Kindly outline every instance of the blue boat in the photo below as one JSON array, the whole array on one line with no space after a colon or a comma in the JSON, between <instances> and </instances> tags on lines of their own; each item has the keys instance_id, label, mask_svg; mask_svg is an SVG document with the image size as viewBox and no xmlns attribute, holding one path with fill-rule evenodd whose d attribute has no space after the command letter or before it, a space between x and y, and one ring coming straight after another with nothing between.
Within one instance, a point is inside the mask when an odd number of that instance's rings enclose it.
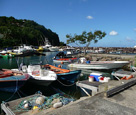
<instances>
[{"instance_id":1,"label":"blue boat","mask_svg":"<svg viewBox=\"0 0 136 115\"><path fill-rule=\"evenodd\" d=\"M63 80L68 82L73 83L80 77L81 70L73 70L75 71L71 71L67 73L65 73L57 74L58 78L58 80Z\"/></svg>"},{"instance_id":2,"label":"blue boat","mask_svg":"<svg viewBox=\"0 0 136 115\"><path fill-rule=\"evenodd\" d=\"M72 71L67 69L63 69L52 65L47 64L43 66L47 69L51 69L50 70L55 72L56 73L58 78L57 79L61 81L64 80L62 81L67 81L73 83L80 77L81 70L76 70Z\"/></svg>"},{"instance_id":3,"label":"blue boat","mask_svg":"<svg viewBox=\"0 0 136 115\"><path fill-rule=\"evenodd\" d=\"M10 70L6 69L2 69L1 71L0 69L0 90L3 91L10 92L14 92L18 91L18 89L22 87L29 78L29 76L30 75L19 72L17 72Z\"/></svg>"}]
</instances>

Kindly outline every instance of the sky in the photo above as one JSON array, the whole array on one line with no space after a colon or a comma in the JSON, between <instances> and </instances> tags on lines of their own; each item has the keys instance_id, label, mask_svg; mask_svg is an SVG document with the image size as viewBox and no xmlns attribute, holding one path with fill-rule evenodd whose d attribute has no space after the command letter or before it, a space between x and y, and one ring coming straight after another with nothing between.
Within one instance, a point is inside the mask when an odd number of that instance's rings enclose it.
<instances>
[{"instance_id":1,"label":"sky","mask_svg":"<svg viewBox=\"0 0 136 115\"><path fill-rule=\"evenodd\" d=\"M32 20L43 26L48 29L50 29L57 34L58 34L60 41L66 43L67 38L66 37L67 34L72 34L70 35L74 36L74 34L81 35L83 31L89 32L93 32L97 30L101 30L102 32L106 32L107 35L96 43L91 42L90 47L134 47L136 44L136 0L0 0L0 16L5 16L9 17L12 16L17 19L25 19ZM75 44L70 44L71 46L75 46Z\"/></svg>"}]
</instances>

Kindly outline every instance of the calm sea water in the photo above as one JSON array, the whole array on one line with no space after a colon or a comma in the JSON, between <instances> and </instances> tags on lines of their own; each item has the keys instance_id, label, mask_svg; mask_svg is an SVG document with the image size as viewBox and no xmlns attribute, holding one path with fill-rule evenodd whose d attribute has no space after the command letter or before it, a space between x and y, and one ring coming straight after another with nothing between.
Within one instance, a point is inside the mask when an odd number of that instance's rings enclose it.
<instances>
[{"instance_id":1,"label":"calm sea water","mask_svg":"<svg viewBox=\"0 0 136 115\"><path fill-rule=\"evenodd\" d=\"M35 85L35 84L26 83L18 92L19 93L14 93L4 92L0 91L0 104L3 101L7 102L12 100L17 99L21 97L32 95L39 91L43 94L43 95L48 96L52 95L58 92L59 91L61 91L67 94L68 95L72 96L73 98L78 99L82 96L83 96L82 92L79 87L75 86L77 85L68 86L59 83L53 82L52 84L47 87ZM21 62L24 62L25 64L29 64L33 61L34 62L38 62L42 61L43 64L50 64L58 66L56 65L58 64L54 64L52 58L59 52L43 52L47 55L45 56L35 56L19 57L9 58L11 59L4 58L0 58L0 68L7 69L9 69L18 68ZM94 71L82 71L82 75L80 76L80 80L88 79L88 75ZM109 71L104 72L107 77L111 71L107 70ZM64 63L63 68L68 68L66 63L65 65Z\"/></svg>"},{"instance_id":2,"label":"calm sea water","mask_svg":"<svg viewBox=\"0 0 136 115\"><path fill-rule=\"evenodd\" d=\"M69 95L70 95L75 98L79 98L80 96L80 92L79 90L75 85L71 86L65 86L61 84L56 84L54 83L48 86L49 87L40 86L28 83L26 83L19 91L19 93L14 93L16 94L12 93L4 92L0 91L0 104L3 101L8 101L12 100L25 96L32 95L36 93L38 91L43 92L41 93L47 96L49 96L53 94L57 93L58 90L60 90L64 92ZM21 57L17 57L8 59L6 58L0 58L0 68L7 69L9 69L18 68L19 64L23 61L25 64L29 64L31 61L35 61L38 62L42 61L43 64L47 64L45 63L56 65L54 64L53 63L52 58L58 53L56 52L43 52L47 55L45 56L35 56ZM64 63L63 68L67 68L67 65L65 64Z\"/></svg>"}]
</instances>

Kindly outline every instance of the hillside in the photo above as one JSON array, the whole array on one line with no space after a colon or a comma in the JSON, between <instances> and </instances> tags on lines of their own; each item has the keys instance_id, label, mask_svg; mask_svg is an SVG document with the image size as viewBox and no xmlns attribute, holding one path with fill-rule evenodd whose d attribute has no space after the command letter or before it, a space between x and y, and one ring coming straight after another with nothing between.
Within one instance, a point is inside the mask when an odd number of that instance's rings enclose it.
<instances>
[{"instance_id":1,"label":"hillside","mask_svg":"<svg viewBox=\"0 0 136 115\"><path fill-rule=\"evenodd\" d=\"M17 45L23 44L27 44L36 46L43 45L45 42L45 38L48 38L49 42L53 45L55 45L59 46L60 44L59 38L57 34L49 29L45 28L43 25L39 25L39 24L31 20L21 19L16 19L13 17L9 17L1 16L0 19L0 46L1 48L6 47L19 46Z\"/></svg>"}]
</instances>

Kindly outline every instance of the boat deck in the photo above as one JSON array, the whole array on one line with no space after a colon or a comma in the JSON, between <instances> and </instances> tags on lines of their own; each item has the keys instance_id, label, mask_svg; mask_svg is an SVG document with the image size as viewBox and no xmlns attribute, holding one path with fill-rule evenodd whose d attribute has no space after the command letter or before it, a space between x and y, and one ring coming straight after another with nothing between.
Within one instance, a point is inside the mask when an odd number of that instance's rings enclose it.
<instances>
[{"instance_id":1,"label":"boat deck","mask_svg":"<svg viewBox=\"0 0 136 115\"><path fill-rule=\"evenodd\" d=\"M119 70L114 72L111 74L115 76L115 77L119 76L117 77L125 77L123 76L130 77L128 76L132 75L136 74L136 72L127 71L121 70Z\"/></svg>"}]
</instances>

